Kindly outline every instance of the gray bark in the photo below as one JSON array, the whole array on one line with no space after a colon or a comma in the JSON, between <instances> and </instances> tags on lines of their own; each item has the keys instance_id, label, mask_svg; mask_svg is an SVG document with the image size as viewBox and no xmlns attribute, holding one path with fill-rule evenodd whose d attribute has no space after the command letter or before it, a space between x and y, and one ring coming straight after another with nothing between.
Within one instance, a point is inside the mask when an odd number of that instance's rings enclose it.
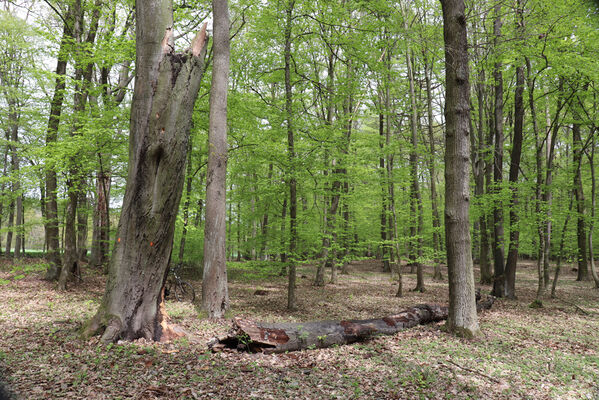
<instances>
[{"instance_id":1,"label":"gray bark","mask_svg":"<svg viewBox=\"0 0 599 400\"><path fill-rule=\"evenodd\" d=\"M222 318L229 307L226 267L226 176L227 154L227 102L229 67L229 23L228 4L227 0L213 0L214 30L214 42L213 46L214 54L211 93L210 98L209 151L207 170L205 235L204 242L204 264L202 290L202 307L208 314L208 318Z\"/></svg>"},{"instance_id":2,"label":"gray bark","mask_svg":"<svg viewBox=\"0 0 599 400\"><path fill-rule=\"evenodd\" d=\"M221 351L226 348L235 349L239 351L260 352L268 354L317 348L324 348L364 341L379 335L392 335L398 332L420 325L446 320L448 316L448 307L438 305L422 304L411 307L396 314L385 317L363 320L318 321L295 323L264 323L236 317L233 322L233 327L227 335L212 339L208 344L209 349L215 352ZM494 297L487 297L476 304L480 311L491 308L494 302Z\"/></svg>"},{"instance_id":3,"label":"gray bark","mask_svg":"<svg viewBox=\"0 0 599 400\"><path fill-rule=\"evenodd\" d=\"M460 335L471 336L480 332L476 312L474 281L469 226L469 203L470 197L469 182L470 170L469 172L470 97L465 8L464 0L442 0L445 49L446 89L446 104L445 108L446 130L445 173L446 188L445 195L445 225L449 286L449 306L447 326L449 330Z\"/></svg>"},{"instance_id":4,"label":"gray bark","mask_svg":"<svg viewBox=\"0 0 599 400\"><path fill-rule=\"evenodd\" d=\"M98 311L85 327L84 335L102 334L102 342L113 342L121 339L132 340L143 337L149 340L167 340L180 334L170 326L164 309L163 292L173 241L176 214L181 197L190 124L194 105L204 71L205 45L205 25L192 43L191 48L182 53L173 53L173 13L171 0L146 0L136 2L136 76L131 115L128 175L116 243L109 266L109 274L105 293Z\"/></svg>"}]
</instances>

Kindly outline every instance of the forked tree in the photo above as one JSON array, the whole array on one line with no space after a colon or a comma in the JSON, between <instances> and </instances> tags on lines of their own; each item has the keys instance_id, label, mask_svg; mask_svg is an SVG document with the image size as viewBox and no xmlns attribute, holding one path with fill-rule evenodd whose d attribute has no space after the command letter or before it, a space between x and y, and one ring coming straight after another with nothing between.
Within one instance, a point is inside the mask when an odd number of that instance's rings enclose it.
<instances>
[{"instance_id":1,"label":"forked tree","mask_svg":"<svg viewBox=\"0 0 599 400\"><path fill-rule=\"evenodd\" d=\"M174 53L172 0L137 0L136 5L136 75L133 99L131 108L128 175L116 243L110 263L108 281L102 302L96 314L85 327L84 335L101 334L102 342L113 342L119 339L132 340L139 338L154 340L167 339L177 334L167 323L168 318L164 310L163 290L172 249L176 216L182 192L191 118L203 74L206 49L206 25L192 42L191 47L182 53Z\"/></svg>"},{"instance_id":2,"label":"forked tree","mask_svg":"<svg viewBox=\"0 0 599 400\"><path fill-rule=\"evenodd\" d=\"M446 89L446 103L445 107L446 129L445 173L446 186L445 197L445 225L449 289L449 311L447 325L449 330L461 335L470 336L477 334L479 327L476 312L475 294L469 223L469 205L470 191L469 187L470 125L469 70L468 62L465 8L464 0L442 0L445 49Z\"/></svg>"}]
</instances>

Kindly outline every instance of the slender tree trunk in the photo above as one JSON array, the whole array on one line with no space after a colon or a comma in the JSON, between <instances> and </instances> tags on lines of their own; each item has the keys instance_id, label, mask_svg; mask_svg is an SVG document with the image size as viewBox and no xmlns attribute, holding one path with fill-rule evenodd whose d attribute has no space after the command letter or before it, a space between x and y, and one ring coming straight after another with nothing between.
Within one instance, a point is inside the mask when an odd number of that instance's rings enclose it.
<instances>
[{"instance_id":1,"label":"slender tree trunk","mask_svg":"<svg viewBox=\"0 0 599 400\"><path fill-rule=\"evenodd\" d=\"M418 113L416 101L414 78L414 74L411 55L411 49L406 50L406 62L408 74L410 105L410 129L411 137L410 166L410 180L411 184L410 188L411 220L411 243L416 244L412 249L413 256L421 257L422 253L422 239L421 235L423 223L422 210L422 201L419 184L418 173L418 139L417 135L418 123ZM425 292L423 272L423 267L420 259L415 261L417 272L417 284L413 291Z\"/></svg>"},{"instance_id":2,"label":"slender tree trunk","mask_svg":"<svg viewBox=\"0 0 599 400\"><path fill-rule=\"evenodd\" d=\"M436 184L436 179L435 156L436 155L433 124L434 124L432 101L432 90L431 83L432 67L425 61L425 74L426 86L427 108L428 130L429 149L430 153L428 158L430 177L430 192L432 213L433 235L434 269L433 279L442 281L443 277L441 271L440 261L439 257L441 236L440 234L441 226L438 205L438 198Z\"/></svg>"},{"instance_id":3,"label":"slender tree trunk","mask_svg":"<svg viewBox=\"0 0 599 400\"><path fill-rule=\"evenodd\" d=\"M267 247L268 239L269 217L269 209L268 204L266 204L261 224L261 235L260 250L259 255L262 260L268 260ZM274 167L272 163L269 163L269 166L267 179L270 185L272 181L273 169Z\"/></svg>"},{"instance_id":4,"label":"slender tree trunk","mask_svg":"<svg viewBox=\"0 0 599 400\"><path fill-rule=\"evenodd\" d=\"M213 0L214 30L213 48L214 54L210 103L209 142L209 154L207 172L206 201L206 217L204 247L204 265L202 289L202 305L209 318L222 318L229 307L229 301L226 268L226 177L227 155L227 99L229 75L229 57L230 53L229 36L229 16L227 0Z\"/></svg>"},{"instance_id":5,"label":"slender tree trunk","mask_svg":"<svg viewBox=\"0 0 599 400\"><path fill-rule=\"evenodd\" d=\"M516 66L516 82L514 114L514 130L510 162L509 178L511 194L510 205L510 242L507 260L505 270L505 287L506 297L514 299L516 296L515 288L517 260L518 260L519 236L518 216L516 208L518 204L518 189L517 185L519 172L523 138L523 131L524 109L523 99L524 81L524 70L522 65Z\"/></svg>"},{"instance_id":6,"label":"slender tree trunk","mask_svg":"<svg viewBox=\"0 0 599 400\"><path fill-rule=\"evenodd\" d=\"M9 204L9 213L7 227L6 250L6 257L12 257L15 255L11 252L12 246L13 233L15 222L15 201L11 200Z\"/></svg>"},{"instance_id":7,"label":"slender tree trunk","mask_svg":"<svg viewBox=\"0 0 599 400\"><path fill-rule=\"evenodd\" d=\"M46 273L45 278L49 280L57 280L59 276L62 263L60 257L59 229L58 216L57 187L57 175L53 165L46 164L46 217L44 227L47 246L47 252L46 257L50 265ZM50 114L46 134L46 144L47 148L51 148L57 141L58 135L58 131L64 98L66 70L67 66L67 58L72 38L71 34L72 8L70 7L66 14L62 37L58 54L55 72L56 77L53 97L50 103Z\"/></svg>"},{"instance_id":8,"label":"slender tree trunk","mask_svg":"<svg viewBox=\"0 0 599 400\"><path fill-rule=\"evenodd\" d=\"M539 287L537 291L537 299L541 298L550 283L549 270L549 258L551 246L551 237L552 225L551 216L552 194L551 186L553 179L553 164L555 153L555 147L559 130L559 124L558 122L563 104L563 89L564 79L560 76L558 87L558 98L556 106L556 113L554 119L553 128L548 115L549 111L546 108L547 121L548 119L545 145L546 149L545 176L542 186L542 204L546 209L546 213L542 228L542 239L543 243L542 248L543 252L542 261L542 271L539 264L539 275L543 275L542 280L539 276ZM542 152L542 144L537 150L537 152Z\"/></svg>"},{"instance_id":9,"label":"slender tree trunk","mask_svg":"<svg viewBox=\"0 0 599 400\"><path fill-rule=\"evenodd\" d=\"M594 162L595 146L595 137L596 129L591 134L591 150L590 154L587 153L589 161L591 174L591 217L589 227L588 244L589 254L589 258L591 274L595 284L595 288L599 288L599 274L596 268L594 260L593 237L593 231L595 218L596 196L596 182Z\"/></svg>"},{"instance_id":10,"label":"slender tree trunk","mask_svg":"<svg viewBox=\"0 0 599 400\"><path fill-rule=\"evenodd\" d=\"M503 143L504 139L503 130L503 85L502 66L501 62L497 61L494 66L495 95L494 104L494 123L495 145L493 175L494 189L494 193L500 193L502 184L503 164ZM494 276L493 289L492 294L497 297L505 297L504 254L504 247L503 208L500 203L496 198L493 211L493 244ZM497 2L495 6L495 15L494 28L495 48L497 48L497 44L501 35L501 3Z\"/></svg>"},{"instance_id":11,"label":"slender tree trunk","mask_svg":"<svg viewBox=\"0 0 599 400\"><path fill-rule=\"evenodd\" d=\"M380 249L383 262L383 272L390 272L390 268L387 242L388 238L388 234L387 230L388 226L387 221L387 211L388 207L387 203L388 199L388 191L386 181L387 175L385 165L385 157L383 153L385 148L385 142L384 138L385 134L384 125L384 116L381 109L379 116L379 141L381 153L379 161L379 174L381 178L381 189L382 201L380 233L381 237L381 244Z\"/></svg>"},{"instance_id":12,"label":"slender tree trunk","mask_svg":"<svg viewBox=\"0 0 599 400\"><path fill-rule=\"evenodd\" d=\"M286 116L288 147L288 157L289 169L288 173L289 197L290 231L289 253L288 255L291 259L288 274L288 300L287 307L290 311L297 309L295 289L296 283L296 262L297 228L296 224L297 212L297 196L295 168L295 157L293 116L293 104L291 78L291 44L292 18L295 5L295 0L288 0L287 4L285 26L284 60L285 68L285 93L286 101L285 106Z\"/></svg>"},{"instance_id":13,"label":"slender tree trunk","mask_svg":"<svg viewBox=\"0 0 599 400\"><path fill-rule=\"evenodd\" d=\"M88 226L89 214L88 209L89 205L87 195L87 191L85 187L82 187L78 193L78 197L77 204L78 202L77 217L77 247L78 259L81 261L86 261L88 250L87 246L88 238Z\"/></svg>"},{"instance_id":14,"label":"slender tree trunk","mask_svg":"<svg viewBox=\"0 0 599 400\"><path fill-rule=\"evenodd\" d=\"M557 256L556 265L553 282L552 282L550 298L555 298L555 294L561 268L561 263L562 259L565 240L567 229L573 206L573 198L574 197L570 196L570 201L569 205L568 212L565 219L562 231L559 248Z\"/></svg>"},{"instance_id":15,"label":"slender tree trunk","mask_svg":"<svg viewBox=\"0 0 599 400\"><path fill-rule=\"evenodd\" d=\"M577 220L577 237L578 251L577 258L578 262L577 281L582 281L589 280L587 256L587 236L585 224L585 203L583 187L581 175L581 166L583 154L583 146L580 129L580 124L576 122L572 125L573 141L573 164L575 169L574 180L574 195L576 200ZM574 118L578 121L578 115L574 114Z\"/></svg>"},{"instance_id":16,"label":"slender tree trunk","mask_svg":"<svg viewBox=\"0 0 599 400\"><path fill-rule=\"evenodd\" d=\"M485 142L484 128L485 124L485 120L484 116L485 112L485 84L484 86L485 76L484 69L480 68L477 85L478 115L478 143L477 172L475 175L475 194L479 199L484 195L485 187L485 171L491 171L488 167L492 154L490 150L491 145ZM491 265L489 262L489 234L488 225L489 217L487 212L483 210L479 219L480 245L479 261L480 271L480 284L491 284L493 281L492 276Z\"/></svg>"},{"instance_id":17,"label":"slender tree trunk","mask_svg":"<svg viewBox=\"0 0 599 400\"><path fill-rule=\"evenodd\" d=\"M465 6L463 0L442 0L443 22L445 48L446 94L445 116L446 122L445 178L446 182L445 203L445 223L449 286L449 306L447 326L449 330L460 335L471 336L479 333L479 328L476 309L474 283L469 226L469 152L470 97Z\"/></svg>"},{"instance_id":18,"label":"slender tree trunk","mask_svg":"<svg viewBox=\"0 0 599 400\"><path fill-rule=\"evenodd\" d=\"M94 65L88 59L91 47L95 41L100 17L100 0L96 0L95 7L92 12L91 23L84 41L84 9L81 0L76 0L73 4L74 23L72 31L75 43L75 52L77 59L75 67L75 90L73 108L75 116L71 132L72 136L80 135L83 125L81 121L82 115L86 108L89 86L92 78ZM63 266L58 281L58 290L66 290L68 281L74 275L80 276L79 271L80 265L80 255L77 242L77 209L81 191L85 191L85 179L81 177L80 164L78 154L70 156L67 182L68 200L65 230L65 244ZM87 240L87 227L85 231L81 238ZM87 221L87 215L79 219Z\"/></svg>"},{"instance_id":19,"label":"slender tree trunk","mask_svg":"<svg viewBox=\"0 0 599 400\"><path fill-rule=\"evenodd\" d=\"M19 127L19 114L15 100L8 97L8 121L11 133L9 146L11 155L11 167L10 169L12 182L11 186L12 190L13 205L10 210L16 215L16 220L14 224L14 234L15 238L14 257L21 258L21 251L23 236L22 217L23 217L21 185L19 173L20 167L20 160L18 150L18 145L19 139L18 135Z\"/></svg>"},{"instance_id":20,"label":"slender tree trunk","mask_svg":"<svg viewBox=\"0 0 599 400\"><path fill-rule=\"evenodd\" d=\"M183 224L178 254L178 263L182 263L184 255L186 242L186 238L188 229L189 221L189 211L193 177L192 168L192 141L190 137L187 152L187 170L186 174L185 199L183 207Z\"/></svg>"},{"instance_id":21,"label":"slender tree trunk","mask_svg":"<svg viewBox=\"0 0 599 400\"><path fill-rule=\"evenodd\" d=\"M174 54L172 1L168 0L148 0L136 2L136 77L131 113L131 128L129 147L129 170L115 247L111 259L106 290L98 311L85 327L84 332L87 336L101 332L103 342L113 342L121 339L132 340L143 337L149 340L170 339L179 335L169 325L164 306L163 291L172 249L176 216L181 197L185 172L185 161L192 113L204 70L205 47L205 26L192 42L190 49L181 54Z\"/></svg>"}]
</instances>

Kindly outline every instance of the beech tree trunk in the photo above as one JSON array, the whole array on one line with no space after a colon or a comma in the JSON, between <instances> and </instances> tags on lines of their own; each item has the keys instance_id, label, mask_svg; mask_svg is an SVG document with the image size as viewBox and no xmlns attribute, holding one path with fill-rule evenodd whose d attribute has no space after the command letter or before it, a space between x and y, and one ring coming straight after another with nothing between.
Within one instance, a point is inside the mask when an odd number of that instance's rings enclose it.
<instances>
[{"instance_id":1,"label":"beech tree trunk","mask_svg":"<svg viewBox=\"0 0 599 400\"><path fill-rule=\"evenodd\" d=\"M599 274L596 268L594 260L593 239L593 232L595 216L596 198L596 182L594 162L595 148L595 138L596 128L591 133L591 151L587 154L590 166L591 176L591 217L589 227L588 241L589 257L590 269L591 275L595 284L595 288L599 288Z\"/></svg>"},{"instance_id":2,"label":"beech tree trunk","mask_svg":"<svg viewBox=\"0 0 599 400\"><path fill-rule=\"evenodd\" d=\"M113 342L120 339L131 340L142 338L150 340L167 340L179 334L167 324L168 318L165 312L163 294L173 242L176 215L181 197L185 170L186 152L193 109L204 71L206 25L192 42L191 48L182 53L174 53L172 0L138 0L136 4L136 78L131 113L128 177L114 251L109 266L109 274L105 293L98 311L84 328L84 335L101 334L102 342Z\"/></svg>"},{"instance_id":3,"label":"beech tree trunk","mask_svg":"<svg viewBox=\"0 0 599 400\"><path fill-rule=\"evenodd\" d=\"M225 348L251 352L262 352L268 354L319 348L324 348L364 341L374 336L381 335L392 335L398 332L420 325L447 320L449 308L445 306L425 304L421 304L404 310L397 314L379 318L363 320L320 321L298 323L264 323L236 317L233 322L233 326L227 335L212 339L207 346L214 352L221 351ZM490 309L495 299L489 296L477 304L479 310Z\"/></svg>"},{"instance_id":4,"label":"beech tree trunk","mask_svg":"<svg viewBox=\"0 0 599 400\"><path fill-rule=\"evenodd\" d=\"M297 180L295 174L295 147L294 142L292 85L291 82L291 44L292 18L295 5L295 0L288 0L286 12L285 29L284 59L285 81L285 112L286 112L288 159L289 164L287 173L287 177L289 189L289 205L290 231L289 252L287 256L291 258L288 273L288 296L287 309L292 310L297 309L295 292L296 280L296 256L297 234Z\"/></svg>"},{"instance_id":5,"label":"beech tree trunk","mask_svg":"<svg viewBox=\"0 0 599 400\"><path fill-rule=\"evenodd\" d=\"M503 127L503 83L502 66L501 62L496 61L494 67L495 94L494 103L494 125L495 143L493 175L494 189L494 193L499 193L501 190L503 170L503 144L504 140ZM493 216L493 252L494 268L493 295L500 297L505 297L504 254L504 238L503 215L503 208L499 200L496 199L494 203ZM496 3L495 8L494 34L495 46L497 49L497 44L501 35L501 3ZM495 57L499 57L498 53Z\"/></svg>"},{"instance_id":6,"label":"beech tree trunk","mask_svg":"<svg viewBox=\"0 0 599 400\"><path fill-rule=\"evenodd\" d=\"M576 120L572 127L573 139L573 163L575 170L573 185L576 202L577 218L577 239L578 249L577 260L578 262L577 281L584 281L589 279L587 257L587 240L585 222L585 201L581 173L581 165L583 153L583 145L580 132L581 128L579 122L579 117L575 111L573 116Z\"/></svg>"},{"instance_id":7,"label":"beech tree trunk","mask_svg":"<svg viewBox=\"0 0 599 400\"><path fill-rule=\"evenodd\" d=\"M206 207L206 215L204 245L204 264L202 288L202 307L208 314L208 318L222 318L229 307L229 303L226 268L226 193L227 139L227 104L229 65L229 23L228 4L227 0L213 0L214 34L213 50L214 54L211 91L210 97L209 140L209 152L207 168Z\"/></svg>"},{"instance_id":8,"label":"beech tree trunk","mask_svg":"<svg viewBox=\"0 0 599 400\"><path fill-rule=\"evenodd\" d=\"M471 336L480 332L476 313L475 294L469 223L469 210L470 190L469 186L470 132L470 96L465 7L463 0L442 0L444 38L445 48L446 92L445 118L446 122L445 181L445 226L449 287L448 330L464 336Z\"/></svg>"}]
</instances>

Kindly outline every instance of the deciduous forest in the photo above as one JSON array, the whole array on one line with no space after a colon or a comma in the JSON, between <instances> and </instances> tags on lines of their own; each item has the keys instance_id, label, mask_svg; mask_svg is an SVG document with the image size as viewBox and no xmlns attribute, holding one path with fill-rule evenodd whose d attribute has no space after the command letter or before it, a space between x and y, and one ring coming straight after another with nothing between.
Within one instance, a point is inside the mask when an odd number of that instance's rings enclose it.
<instances>
[{"instance_id":1,"label":"deciduous forest","mask_svg":"<svg viewBox=\"0 0 599 400\"><path fill-rule=\"evenodd\" d=\"M599 267L596 262L596 155L599 147L599 2L588 0L339 0L0 0L0 399L313 399L599 399Z\"/></svg>"}]
</instances>

